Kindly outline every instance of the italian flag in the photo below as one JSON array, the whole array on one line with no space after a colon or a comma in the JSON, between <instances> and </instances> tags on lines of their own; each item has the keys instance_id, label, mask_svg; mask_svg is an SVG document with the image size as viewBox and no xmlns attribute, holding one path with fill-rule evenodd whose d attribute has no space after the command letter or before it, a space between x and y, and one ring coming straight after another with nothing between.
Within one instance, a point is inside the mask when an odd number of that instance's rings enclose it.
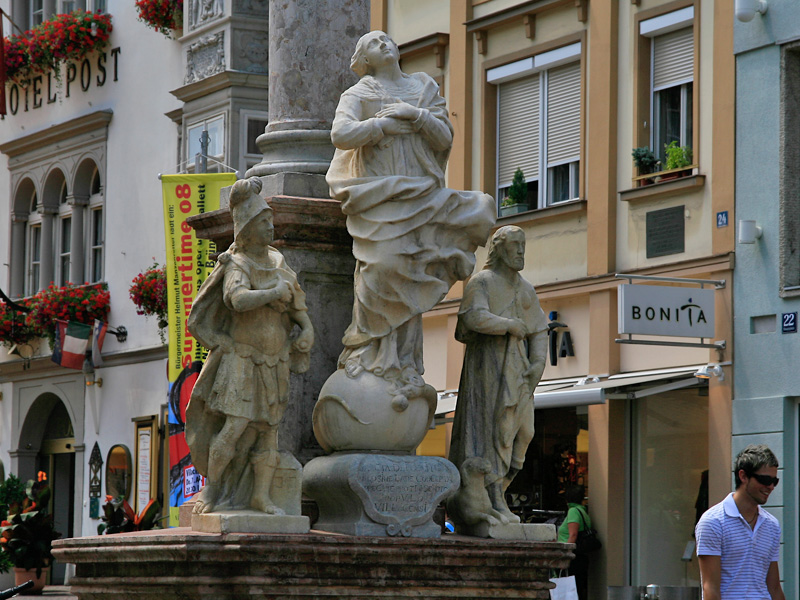
<instances>
[{"instance_id":1,"label":"italian flag","mask_svg":"<svg viewBox=\"0 0 800 600\"><path fill-rule=\"evenodd\" d=\"M82 370L93 329L91 325L70 321L56 320L56 333L54 350L52 356L52 361L64 367L73 369Z\"/></svg>"}]
</instances>

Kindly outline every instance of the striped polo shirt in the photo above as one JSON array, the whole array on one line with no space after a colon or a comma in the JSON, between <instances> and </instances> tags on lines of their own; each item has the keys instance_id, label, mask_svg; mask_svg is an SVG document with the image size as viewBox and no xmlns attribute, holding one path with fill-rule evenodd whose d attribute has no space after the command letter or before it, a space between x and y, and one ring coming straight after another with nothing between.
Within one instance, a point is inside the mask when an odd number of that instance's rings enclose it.
<instances>
[{"instance_id":1,"label":"striped polo shirt","mask_svg":"<svg viewBox=\"0 0 800 600\"><path fill-rule=\"evenodd\" d=\"M771 563L779 561L779 551L781 530L778 520L768 512L759 506L756 525L752 530L745 519L740 513L731 493L720 503L712 507L703 514L696 527L697 556L712 555L721 557L720 591L722 600L771 600L766 584L766 576Z\"/></svg>"}]
</instances>

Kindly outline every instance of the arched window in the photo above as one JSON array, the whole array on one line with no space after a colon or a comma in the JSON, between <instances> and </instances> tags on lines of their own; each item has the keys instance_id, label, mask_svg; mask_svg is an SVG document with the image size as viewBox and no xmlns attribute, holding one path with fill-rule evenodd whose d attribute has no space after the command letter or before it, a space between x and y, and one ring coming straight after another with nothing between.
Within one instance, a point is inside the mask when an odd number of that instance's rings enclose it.
<instances>
[{"instance_id":1,"label":"arched window","mask_svg":"<svg viewBox=\"0 0 800 600\"><path fill-rule=\"evenodd\" d=\"M88 278L91 283L103 281L104 277L104 199L99 171L96 167L92 176L91 193L89 200L88 251Z\"/></svg>"}]
</instances>

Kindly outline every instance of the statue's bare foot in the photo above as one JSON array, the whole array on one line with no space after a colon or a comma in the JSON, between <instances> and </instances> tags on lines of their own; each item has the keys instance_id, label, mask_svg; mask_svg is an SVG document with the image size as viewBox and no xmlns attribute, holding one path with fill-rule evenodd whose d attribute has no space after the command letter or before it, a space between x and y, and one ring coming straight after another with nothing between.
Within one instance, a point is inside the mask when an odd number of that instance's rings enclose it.
<instances>
[{"instance_id":1,"label":"statue's bare foot","mask_svg":"<svg viewBox=\"0 0 800 600\"><path fill-rule=\"evenodd\" d=\"M218 499L219 491L215 485L209 483L197 494L195 505L193 509L193 513L198 514L208 513L213 511Z\"/></svg>"},{"instance_id":2,"label":"statue's bare foot","mask_svg":"<svg viewBox=\"0 0 800 600\"><path fill-rule=\"evenodd\" d=\"M253 498L251 502L251 507L266 514L279 515L285 515L285 511L275 505L267 498Z\"/></svg>"},{"instance_id":3,"label":"statue's bare foot","mask_svg":"<svg viewBox=\"0 0 800 600\"><path fill-rule=\"evenodd\" d=\"M504 507L497 507L496 510L499 515L503 518L506 519L505 523L520 523L521 521L520 517L509 510L507 507L503 506Z\"/></svg>"}]
</instances>

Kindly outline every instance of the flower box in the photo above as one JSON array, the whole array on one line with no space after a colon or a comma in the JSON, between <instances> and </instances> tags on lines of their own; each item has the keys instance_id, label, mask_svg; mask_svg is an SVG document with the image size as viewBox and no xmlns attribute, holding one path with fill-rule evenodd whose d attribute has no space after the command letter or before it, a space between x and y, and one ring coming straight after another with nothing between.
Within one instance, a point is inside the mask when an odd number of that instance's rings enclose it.
<instances>
[{"instance_id":1,"label":"flower box","mask_svg":"<svg viewBox=\"0 0 800 600\"><path fill-rule=\"evenodd\" d=\"M504 217L526 212L530 209L527 203L516 203L511 205L501 206L500 211L499 217Z\"/></svg>"},{"instance_id":2,"label":"flower box","mask_svg":"<svg viewBox=\"0 0 800 600\"><path fill-rule=\"evenodd\" d=\"M106 284L67 285L62 287L52 285L31 297L17 302L30 310L24 317L24 327L19 327L20 314L14 315L12 328L11 310L5 305L0 305L0 344L10 347L16 344L30 343L34 338L47 338L52 349L55 338L55 330L56 320L75 321L86 324L93 325L95 319L107 321L110 308L110 296Z\"/></svg>"},{"instance_id":3,"label":"flower box","mask_svg":"<svg viewBox=\"0 0 800 600\"><path fill-rule=\"evenodd\" d=\"M65 61L80 61L92 52L102 50L107 46L112 28L110 15L77 10L70 13L57 15L21 35L12 35L4 39L6 70L7 77L25 85L36 72L45 73L53 70L59 78L61 63Z\"/></svg>"}]
</instances>

